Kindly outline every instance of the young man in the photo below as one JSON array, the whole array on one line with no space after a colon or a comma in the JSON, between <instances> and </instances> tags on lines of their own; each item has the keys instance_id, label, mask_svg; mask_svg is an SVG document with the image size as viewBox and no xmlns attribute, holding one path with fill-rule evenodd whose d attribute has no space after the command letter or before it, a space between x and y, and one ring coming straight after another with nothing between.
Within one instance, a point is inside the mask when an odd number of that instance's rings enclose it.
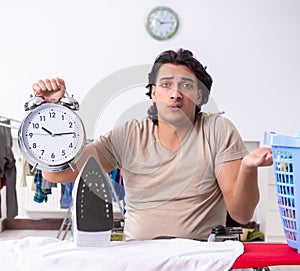
<instances>
[{"instance_id":1,"label":"young man","mask_svg":"<svg viewBox=\"0 0 300 271\"><path fill-rule=\"evenodd\" d=\"M201 106L207 102L212 84L212 78L190 51L181 49L177 52L168 50L158 56L149 75L148 94L153 102L146 119L140 121L132 120L102 136L86 147L77 166L79 170L88 155L93 154L98 158L107 173L115 168L122 168L126 198L126 209L124 235L125 240L136 240L151 239L164 236L198 239L207 239L213 226L225 225L226 213L229 212L232 218L242 224L246 224L252 217L259 198L257 175L257 167L272 165L271 149L267 148L260 148L248 154L240 136L233 124L227 119L218 115L206 115L200 112ZM57 102L64 94L65 83L62 79L57 78L37 81L32 87L37 96L42 96L49 102ZM56 182L75 180L78 171L68 170L52 173L44 172L44 179Z\"/></svg>"}]
</instances>

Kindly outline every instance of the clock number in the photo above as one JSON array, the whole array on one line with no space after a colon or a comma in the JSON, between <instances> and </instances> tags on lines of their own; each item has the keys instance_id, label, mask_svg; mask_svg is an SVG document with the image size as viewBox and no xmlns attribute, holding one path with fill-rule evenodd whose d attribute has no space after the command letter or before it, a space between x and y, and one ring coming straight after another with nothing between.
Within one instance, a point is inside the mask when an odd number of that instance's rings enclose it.
<instances>
[{"instance_id":1,"label":"clock number","mask_svg":"<svg viewBox=\"0 0 300 271\"><path fill-rule=\"evenodd\" d=\"M32 123L33 129L38 129L39 127L39 123Z\"/></svg>"},{"instance_id":2,"label":"clock number","mask_svg":"<svg viewBox=\"0 0 300 271\"><path fill-rule=\"evenodd\" d=\"M33 143L32 148L35 148L33 149L37 148L37 144L35 143Z\"/></svg>"},{"instance_id":3,"label":"clock number","mask_svg":"<svg viewBox=\"0 0 300 271\"><path fill-rule=\"evenodd\" d=\"M41 156L44 154L45 150L41 150Z\"/></svg>"},{"instance_id":4,"label":"clock number","mask_svg":"<svg viewBox=\"0 0 300 271\"><path fill-rule=\"evenodd\" d=\"M29 137L32 138L33 137L33 133L29 133Z\"/></svg>"},{"instance_id":5,"label":"clock number","mask_svg":"<svg viewBox=\"0 0 300 271\"><path fill-rule=\"evenodd\" d=\"M49 112L50 119L51 118L56 118L56 113L54 112Z\"/></svg>"},{"instance_id":6,"label":"clock number","mask_svg":"<svg viewBox=\"0 0 300 271\"><path fill-rule=\"evenodd\" d=\"M64 156L66 155L65 149L64 151L63 149L61 155Z\"/></svg>"},{"instance_id":7,"label":"clock number","mask_svg":"<svg viewBox=\"0 0 300 271\"><path fill-rule=\"evenodd\" d=\"M73 128L73 122L69 122L69 128Z\"/></svg>"},{"instance_id":8,"label":"clock number","mask_svg":"<svg viewBox=\"0 0 300 271\"><path fill-rule=\"evenodd\" d=\"M61 115L62 121L66 120L65 119L65 116L63 115Z\"/></svg>"},{"instance_id":9,"label":"clock number","mask_svg":"<svg viewBox=\"0 0 300 271\"><path fill-rule=\"evenodd\" d=\"M55 158L55 154L53 152L51 155L52 160L53 159Z\"/></svg>"},{"instance_id":10,"label":"clock number","mask_svg":"<svg viewBox=\"0 0 300 271\"><path fill-rule=\"evenodd\" d=\"M44 115L41 115L40 117L40 121L45 121L46 119Z\"/></svg>"},{"instance_id":11,"label":"clock number","mask_svg":"<svg viewBox=\"0 0 300 271\"><path fill-rule=\"evenodd\" d=\"M73 148L73 143L70 143L69 146L69 148Z\"/></svg>"}]
</instances>

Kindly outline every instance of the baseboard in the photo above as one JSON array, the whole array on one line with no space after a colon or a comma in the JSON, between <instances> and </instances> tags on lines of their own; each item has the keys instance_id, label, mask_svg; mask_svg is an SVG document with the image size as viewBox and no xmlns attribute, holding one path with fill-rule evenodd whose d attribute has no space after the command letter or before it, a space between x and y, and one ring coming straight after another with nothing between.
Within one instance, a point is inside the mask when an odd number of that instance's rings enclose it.
<instances>
[{"instance_id":1,"label":"baseboard","mask_svg":"<svg viewBox=\"0 0 300 271\"><path fill-rule=\"evenodd\" d=\"M8 230L59 230L62 224L63 220L64 219L56 219L53 218L49 219L3 219L1 222L1 231Z\"/></svg>"}]
</instances>

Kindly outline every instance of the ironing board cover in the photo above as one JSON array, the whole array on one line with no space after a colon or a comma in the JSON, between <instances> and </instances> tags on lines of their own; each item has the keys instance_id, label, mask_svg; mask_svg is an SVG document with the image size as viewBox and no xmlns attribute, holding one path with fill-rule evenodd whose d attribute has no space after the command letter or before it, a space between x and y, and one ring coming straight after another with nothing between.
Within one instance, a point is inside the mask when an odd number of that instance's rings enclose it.
<instances>
[{"instance_id":1,"label":"ironing board cover","mask_svg":"<svg viewBox=\"0 0 300 271\"><path fill-rule=\"evenodd\" d=\"M35 270L52 271L66 271L105 270L116 271L124 270L131 271L137 271L141 270L146 271L178 270L217 271L228 271L238 256L242 254L244 248L242 243L237 241L215 242L202 242L184 239L171 239L136 241L125 242L113 241L110 247L76 247L74 242L66 240L61 242L57 239L48 237L26 237L19 240L14 240L0 241L0 254L1 270L20 271L31 271Z\"/></svg>"},{"instance_id":2,"label":"ironing board cover","mask_svg":"<svg viewBox=\"0 0 300 271\"><path fill-rule=\"evenodd\" d=\"M232 267L233 269L246 268L264 267L268 266L291 265L300 265L300 254L298 254L297 250L290 247L286 244L281 244L259 243L244 243L244 253L238 257Z\"/></svg>"}]
</instances>

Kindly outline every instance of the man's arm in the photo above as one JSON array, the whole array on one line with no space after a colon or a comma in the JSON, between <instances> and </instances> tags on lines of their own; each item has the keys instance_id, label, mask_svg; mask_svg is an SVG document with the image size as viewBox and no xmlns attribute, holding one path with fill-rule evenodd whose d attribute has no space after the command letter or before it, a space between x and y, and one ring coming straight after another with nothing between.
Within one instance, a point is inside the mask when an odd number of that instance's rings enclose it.
<instances>
[{"instance_id":1,"label":"man's arm","mask_svg":"<svg viewBox=\"0 0 300 271\"><path fill-rule=\"evenodd\" d=\"M113 170L114 168L113 166L109 164L102 154L98 151L97 152L96 148L93 143L90 143L85 146L83 151L80 157L77 162L73 166L72 164L73 169L69 168L65 170L57 172L49 172L43 171L43 178L51 182L61 183L75 181L76 178L79 172L83 166L89 156L91 156L95 157L98 162L102 167L105 172L109 172Z\"/></svg>"},{"instance_id":2,"label":"man's arm","mask_svg":"<svg viewBox=\"0 0 300 271\"><path fill-rule=\"evenodd\" d=\"M223 194L227 209L233 219L242 224L247 224L252 217L259 200L259 193L257 175L257 168L263 166L268 166L272 165L272 154L270 148L260 148L255 150L243 158L243 159L232 161L217 165L215 170L219 186Z\"/></svg>"}]
</instances>

